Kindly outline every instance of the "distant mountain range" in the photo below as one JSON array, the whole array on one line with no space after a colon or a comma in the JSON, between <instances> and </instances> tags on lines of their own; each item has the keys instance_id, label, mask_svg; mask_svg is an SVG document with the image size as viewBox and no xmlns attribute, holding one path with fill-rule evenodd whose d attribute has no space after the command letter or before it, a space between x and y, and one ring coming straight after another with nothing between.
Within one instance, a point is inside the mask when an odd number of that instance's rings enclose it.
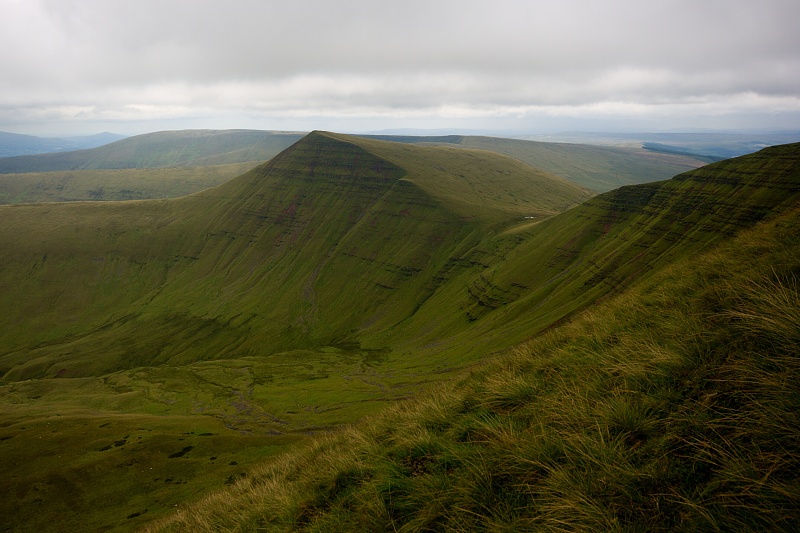
<instances>
[{"instance_id":1,"label":"distant mountain range","mask_svg":"<svg viewBox=\"0 0 800 533\"><path fill-rule=\"evenodd\" d=\"M684 155L699 158L710 162L753 153L765 147L800 142L800 131L752 132L704 132L570 132L542 135L532 135L518 136L522 139L549 142L576 143L609 146L628 146L639 147L652 152Z\"/></svg>"},{"instance_id":2,"label":"distant mountain range","mask_svg":"<svg viewBox=\"0 0 800 533\"><path fill-rule=\"evenodd\" d=\"M70 179L81 178L75 171L200 167L267 161L303 137L303 133L253 130L184 130L151 133L132 137L89 150L0 158L0 175L15 174L19 176L0 178L0 201L7 202L65 199L125 199L166 196L161 194L150 195L139 190L138 184L120 185L124 189L136 190L134 196L94 198L74 192L65 195L60 189L54 194L40 195L44 191L30 173L69 172ZM605 192L620 186L666 179L706 164L710 160L680 153L655 152L632 146L593 146L584 144L530 141L517 139L460 135L379 135L369 138L421 145L441 144L454 148L486 150L512 157L535 168L557 175L596 192ZM29 188L35 186L35 192L22 192L20 180ZM99 186L96 176L89 180L91 190ZM184 190L184 195L194 191Z\"/></svg>"},{"instance_id":3,"label":"distant mountain range","mask_svg":"<svg viewBox=\"0 0 800 533\"><path fill-rule=\"evenodd\" d=\"M0 157L7 157L23 155L32 155L56 152L64 152L98 147L125 138L125 136L107 132L86 136L75 136L59 138L33 136L4 132L0 132Z\"/></svg>"}]
</instances>

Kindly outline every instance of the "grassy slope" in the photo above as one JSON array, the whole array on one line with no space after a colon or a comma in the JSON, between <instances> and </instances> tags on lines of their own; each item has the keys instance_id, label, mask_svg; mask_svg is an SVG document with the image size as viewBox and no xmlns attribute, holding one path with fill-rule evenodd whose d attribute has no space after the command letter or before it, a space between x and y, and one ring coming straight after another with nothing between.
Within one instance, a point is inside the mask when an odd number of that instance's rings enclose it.
<instances>
[{"instance_id":1,"label":"grassy slope","mask_svg":"<svg viewBox=\"0 0 800 533\"><path fill-rule=\"evenodd\" d=\"M447 361L470 360L477 355L519 342L595 301L624 288L633 281L674 260L697 253L762 219L768 213L778 211L797 201L798 145L788 145L708 166L664 182L626 187L594 198L576 208L539 223L526 222L480 243L462 258L451 258L448 281L401 329L390 332L391 340L381 337L375 343L386 343L400 350L428 351L430 357L442 357Z\"/></svg>"},{"instance_id":2,"label":"grassy slope","mask_svg":"<svg viewBox=\"0 0 800 533\"><path fill-rule=\"evenodd\" d=\"M543 142L480 136L464 136L453 135L428 137L412 136L375 136L371 137L407 143L437 143L491 151L512 157L541 170L563 177L583 187L599 192L606 192L622 186L663 180L699 167L707 163L704 159L680 155L657 153L639 148L602 146L584 144Z\"/></svg>"},{"instance_id":3,"label":"grassy slope","mask_svg":"<svg viewBox=\"0 0 800 533\"><path fill-rule=\"evenodd\" d=\"M3 492L15 495L0 512L16 530L39 530L51 521L91 530L128 528L236 475L251 461L312 431L353 421L437 376L402 371L386 350L364 350L351 338L358 327L389 327L413 311L428 294L431 277L446 258L472 246L493 228L531 211L545 213L587 197L583 191L561 181L546 195L531 194L549 178L512 160L489 154L476 159L466 152L425 152L447 167L462 168L462 157L479 173L458 177L481 188L497 168L530 185L509 190L522 198L496 213L480 205L473 190L456 195L433 188L431 193L409 180L412 174L342 138L316 133L262 167L215 189L182 199L144 202L47 204L3 207L1 285L7 296L3 315L2 456L14 462L13 475L5 478ZM61 461L47 464L15 459L49 454L58 448ZM95 486L118 495L98 509ZM48 504L71 493L66 508ZM86 431L97 431L98 439L86 441ZM446 181L447 170L435 174Z\"/></svg>"},{"instance_id":4,"label":"grassy slope","mask_svg":"<svg viewBox=\"0 0 800 533\"><path fill-rule=\"evenodd\" d=\"M64 371L76 377L152 363L184 363L202 359L270 353L349 340L369 320L373 329L383 330L410 315L428 295L431 280L450 256L477 243L490 227L520 219L523 213L546 213L586 198L586 194L572 185L519 166L514 160L489 154L474 159L469 152L434 149L430 157L446 164L464 164L474 169L466 192L438 191L420 178L353 144L316 133L269 164L222 187L181 200L102 206L82 204L6 208L8 227L20 229L5 236L8 260L18 265L4 269L4 288L21 303L5 315L2 367L15 378L51 376ZM494 178L491 173L517 178L499 186L520 197L503 210L477 201ZM448 170L427 176L428 182L447 183ZM36 219L42 235L21 232ZM60 281L66 277L74 281L67 292ZM543 183L552 183L552 190L540 192ZM142 327L151 333L141 340ZM30 344L47 343L31 351ZM356 303L343 295L358 296Z\"/></svg>"},{"instance_id":5,"label":"grassy slope","mask_svg":"<svg viewBox=\"0 0 800 533\"><path fill-rule=\"evenodd\" d=\"M181 200L98 205L82 204L7 207L4 257L18 261L3 268L3 291L18 305L4 310L3 345L11 350L2 357L7 379L44 378L3 384L6 458L52 430L63 434L68 460L52 468L28 463L3 490L22 495L6 502L17 516L46 518L35 506L64 490L86 490L67 519L83 523L85 529L116 527L122 530L161 513L186 494L217 486L232 470L199 468L210 456L188 453L162 462L192 443L171 451L127 444L146 416L158 416L166 428L152 437L167 440L172 450L184 439L219 431L219 447L238 434L257 435L262 440L237 439L245 461L274 449L269 443L320 426L343 424L373 411L381 402L407 394L421 383L443 379L435 371L467 365L488 351L510 346L560 317L633 280L632 270L661 265L719 239L717 229L749 226L796 194L797 146L741 160L754 171L733 180L725 166L707 168L707 179L683 179L684 184L631 188L627 193L661 199L657 190L671 186L678 200L661 217L649 201L633 202L637 211L614 213L632 203L613 193L540 224L518 219L533 209L543 212L565 193L539 198L529 193L542 185L542 173L526 169L532 190L514 192L530 202L510 202L506 209L488 210L476 200L491 180L502 179L501 169L522 171L508 158L448 149L425 149L355 140L316 133L267 165L216 189ZM79 419L90 425L119 413L129 415L111 436L132 459L118 463L120 475L116 480L99 467L108 456L83 453ZM582 272L578 254L587 253L597 268L584 276L598 288L574 304L571 293L582 284L549 279L565 265ZM707 230L676 240L660 219L681 221L680 206L692 198L709 207L691 222ZM652 250L652 254L631 254L632 246L609 246L603 237L610 216L632 231L624 237ZM140 479L132 474L140 465L162 469L166 463L188 482L179 494L166 488L159 473ZM91 506L93 482L115 487L130 500L100 510ZM719 194L739 191L742 210L720 219L729 209ZM402 169L427 157L436 170ZM463 191L443 186L459 182L462 168L470 168ZM533 261L534 249L564 264ZM665 247L647 240L666 231ZM170 423L189 435L166 431ZM146 498L158 486L158 501ZM509 299L507 286L518 292Z\"/></svg>"},{"instance_id":6,"label":"grassy slope","mask_svg":"<svg viewBox=\"0 0 800 533\"><path fill-rule=\"evenodd\" d=\"M258 162L219 165L149 169L90 170L38 172L0 175L0 204L77 201L115 201L180 197L219 185L254 168Z\"/></svg>"},{"instance_id":7,"label":"grassy slope","mask_svg":"<svg viewBox=\"0 0 800 533\"><path fill-rule=\"evenodd\" d=\"M640 280L622 293L424 397L398 405L380 416L264 465L230 488L180 511L147 531L406 531L429 530L468 531L793 531L800 516L800 438L799 401L800 305L800 213L796 198L771 212L749 211L763 221L742 232L723 224L722 229L737 235L711 248L698 249ZM752 186L777 173L782 177L749 192L767 195L799 191L796 147L781 147L718 169L712 181L712 166L692 186L710 188L736 184L743 174ZM780 172L791 161L792 172ZM734 207L721 200L719 209Z\"/></svg>"},{"instance_id":8,"label":"grassy slope","mask_svg":"<svg viewBox=\"0 0 800 533\"><path fill-rule=\"evenodd\" d=\"M4 158L0 159L0 174L95 169L150 168L181 166L204 166L267 160L301 138L304 134L248 130L184 130L152 133L128 138L97 148L69 152Z\"/></svg>"},{"instance_id":9,"label":"grassy slope","mask_svg":"<svg viewBox=\"0 0 800 533\"><path fill-rule=\"evenodd\" d=\"M467 136L462 143L464 147L490 150L505 154L541 169L567 178L584 187L599 192L605 192L622 186L668 179L680 173L700 167L707 162L696 158L667 154L657 154L636 148L608 147L540 142Z\"/></svg>"}]
</instances>

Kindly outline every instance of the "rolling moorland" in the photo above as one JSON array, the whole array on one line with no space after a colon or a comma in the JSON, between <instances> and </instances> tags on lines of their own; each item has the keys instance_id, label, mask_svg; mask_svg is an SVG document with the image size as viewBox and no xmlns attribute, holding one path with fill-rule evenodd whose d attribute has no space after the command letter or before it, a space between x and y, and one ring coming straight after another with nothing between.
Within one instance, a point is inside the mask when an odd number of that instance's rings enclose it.
<instances>
[{"instance_id":1,"label":"rolling moorland","mask_svg":"<svg viewBox=\"0 0 800 533\"><path fill-rule=\"evenodd\" d=\"M110 201L180 197L221 184L270 159L299 139L304 134L250 130L187 130L148 134L129 138L94 149L29 157L0 158L0 203L13 204L59 201ZM537 168L558 175L596 192L606 191L620 186L668 178L704 164L705 160L671 154L654 154L640 148L598 147L576 144L546 143L484 137L456 136L423 137L415 136L395 136L384 139L423 145L437 144L487 150L510 156Z\"/></svg>"},{"instance_id":2,"label":"rolling moorland","mask_svg":"<svg viewBox=\"0 0 800 533\"><path fill-rule=\"evenodd\" d=\"M4 464L2 526L9 530L67 529L128 531L149 523L156 530L231 530L608 529L640 530L784 528L797 520L797 368L800 145L781 146L704 167L666 181L628 186L597 196L571 182L493 152L443 145L420 145L313 132L262 166L212 189L181 199L112 203L73 203L2 207L0 286L6 296L0 316L0 457ZM308 438L365 418L354 429ZM228 486L197 504L186 503Z\"/></svg>"},{"instance_id":3,"label":"rolling moorland","mask_svg":"<svg viewBox=\"0 0 800 533\"><path fill-rule=\"evenodd\" d=\"M770 131L742 133L720 132L669 133L665 132L655 133L639 132L635 133L585 132L568 132L553 134L527 135L519 137L523 139L556 142L565 142L609 146L634 146L657 152L690 155L709 161L716 161L748 154L769 146L800 142L800 130Z\"/></svg>"},{"instance_id":4,"label":"rolling moorland","mask_svg":"<svg viewBox=\"0 0 800 533\"><path fill-rule=\"evenodd\" d=\"M151 133L124 139L95 148L39 155L0 158L0 203L13 204L58 201L113 201L180 197L218 185L251 169L269 159L301 138L303 134L252 130L187 130Z\"/></svg>"},{"instance_id":5,"label":"rolling moorland","mask_svg":"<svg viewBox=\"0 0 800 533\"><path fill-rule=\"evenodd\" d=\"M709 159L700 156L662 152L658 153L635 146L599 146L579 143L547 142L538 142L527 140L481 136L446 135L435 137L375 135L366 137L399 142L422 143L441 143L473 149L487 150L510 156L534 167L566 178L573 182L596 192L606 192L622 186L666 179L708 163Z\"/></svg>"},{"instance_id":6,"label":"rolling moorland","mask_svg":"<svg viewBox=\"0 0 800 533\"><path fill-rule=\"evenodd\" d=\"M26 156L0 158L0 174L76 170L120 169L125 168L148 168L215 165L253 161L262 161L271 157L301 138L305 134L252 130L184 130L158 132L131 137L92 149Z\"/></svg>"},{"instance_id":7,"label":"rolling moorland","mask_svg":"<svg viewBox=\"0 0 800 533\"><path fill-rule=\"evenodd\" d=\"M0 158L23 155L32 155L53 152L60 152L93 148L122 139L125 137L107 132L94 135L84 136L77 136L61 138L41 137L4 132L0 131Z\"/></svg>"}]
</instances>

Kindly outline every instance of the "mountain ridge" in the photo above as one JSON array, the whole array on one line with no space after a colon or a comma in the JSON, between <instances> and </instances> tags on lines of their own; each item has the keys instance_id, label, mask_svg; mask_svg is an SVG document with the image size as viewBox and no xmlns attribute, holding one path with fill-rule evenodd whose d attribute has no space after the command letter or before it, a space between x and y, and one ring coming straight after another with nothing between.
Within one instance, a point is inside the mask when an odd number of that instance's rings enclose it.
<instances>
[{"instance_id":1,"label":"mountain ridge","mask_svg":"<svg viewBox=\"0 0 800 533\"><path fill-rule=\"evenodd\" d=\"M184 306L184 311L168 311L185 319L195 315L211 328L217 327L201 317L241 315L244 302L250 301L255 315L267 314L271 324L290 324L317 308L302 295L326 293L310 288L317 283L316 265L336 259L345 271L355 265L374 273L374 286L359 289L373 295L362 314L379 301L394 302L392 316L409 305L405 296L393 296L399 284L411 283L419 291L446 249L472 246L489 227L521 219L523 213L549 214L543 207L551 203L547 194L506 210L479 205L475 191L447 200L445 192L436 196L408 180L407 172L353 143L323 133L310 134L265 165L219 187L183 199L137 204L98 206L83 204L47 207L56 218L71 213L94 224L92 212L105 221L105 226L68 230L73 233L89 231L91 244L84 240L84 260L102 283L93 282L100 294L117 295L111 288L125 269L136 268L142 273L140 299L153 289L153 296L145 298L137 314L153 317L156 309ZM568 192L557 197L560 204L570 195L574 204L589 196L586 192L563 180L521 167L513 160L486 153L475 157L462 150L447 154L448 161L463 161L479 170L483 164L493 174L507 164L518 182L527 172L533 179L527 187L538 190L545 179ZM350 315L337 302L341 289L333 289L328 298L329 315L324 324L343 324L329 333L331 340L351 329L341 319ZM262 336L282 336L281 346L293 346L308 335L304 329L281 333L284 327L264 324ZM247 293L266 282L275 301L270 312ZM63 312L88 314L62 298L63 311L55 306L39 316L42 321L48 313L55 324ZM40 218L40 225L47 227L44 208L17 206L6 213L29 213ZM201 297L201 293L219 293L222 286L240 296ZM393 250L384 244L405 235L405 246ZM128 313L123 313L119 325L135 334L135 324L126 325ZM40 253L47 261L36 259L35 264L55 264L53 254ZM67 241L56 232L43 236L49 241ZM139 252L126 258L125 240ZM141 234L147 234L148 248L136 244ZM112 349L102 343L98 349L126 353L122 347ZM132 217L133 227L119 226L125 217ZM8 281L9 291L19 290L19 281ZM11 330L6 328L5 346L15 346L9 336ZM29 312L21 308L9 316L23 316ZM104 298L92 297L101 308ZM117 328L107 330L107 334L119 335ZM299 268L292 266L302 258L304 266ZM105 327L101 316L95 327Z\"/></svg>"}]
</instances>

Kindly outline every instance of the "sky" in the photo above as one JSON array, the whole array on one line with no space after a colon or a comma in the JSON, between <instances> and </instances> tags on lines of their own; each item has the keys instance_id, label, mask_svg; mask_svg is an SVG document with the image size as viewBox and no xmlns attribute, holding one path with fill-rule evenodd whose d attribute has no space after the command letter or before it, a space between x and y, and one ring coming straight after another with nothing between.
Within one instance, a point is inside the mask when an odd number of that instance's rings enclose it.
<instances>
[{"instance_id":1,"label":"sky","mask_svg":"<svg viewBox=\"0 0 800 533\"><path fill-rule=\"evenodd\" d=\"M800 3L796 0L556 0L550 1L394 0L0 0L0 131L38 135L81 135L108 131L125 135L189 128L246 128L272 130L361 132L405 129L516 132L593 131L800 130Z\"/></svg>"}]
</instances>

